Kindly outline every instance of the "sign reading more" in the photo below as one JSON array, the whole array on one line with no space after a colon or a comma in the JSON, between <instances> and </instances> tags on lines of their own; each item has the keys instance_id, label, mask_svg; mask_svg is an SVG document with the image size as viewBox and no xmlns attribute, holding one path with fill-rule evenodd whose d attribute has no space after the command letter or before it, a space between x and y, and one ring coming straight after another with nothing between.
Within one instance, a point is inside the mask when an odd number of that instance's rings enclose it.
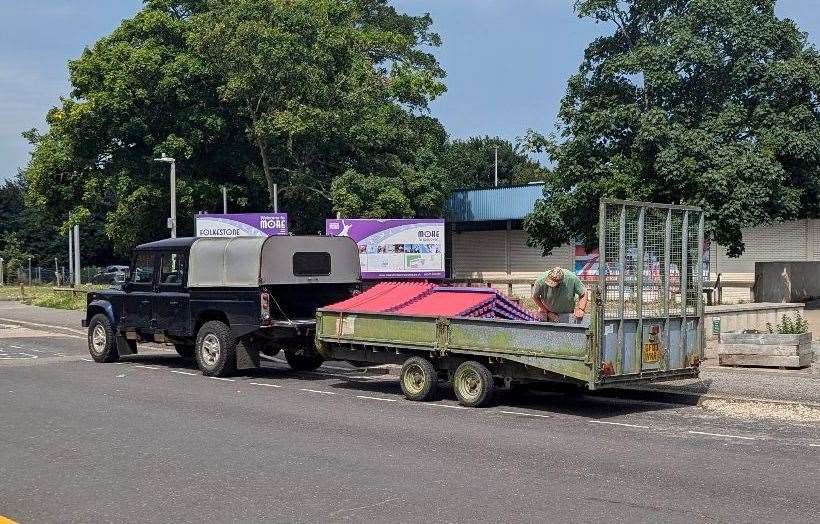
<instances>
[{"instance_id":1,"label":"sign reading more","mask_svg":"<svg viewBox=\"0 0 820 524\"><path fill-rule=\"evenodd\" d=\"M200 214L195 216L196 237L232 237L288 235L288 218L286 213L235 213L233 214Z\"/></svg>"},{"instance_id":2,"label":"sign reading more","mask_svg":"<svg viewBox=\"0 0 820 524\"><path fill-rule=\"evenodd\" d=\"M444 260L444 220L440 219L327 219L326 224L326 234L330 236L346 236L357 242L359 248L362 279L407 278L441 278L445 277Z\"/></svg>"}]
</instances>

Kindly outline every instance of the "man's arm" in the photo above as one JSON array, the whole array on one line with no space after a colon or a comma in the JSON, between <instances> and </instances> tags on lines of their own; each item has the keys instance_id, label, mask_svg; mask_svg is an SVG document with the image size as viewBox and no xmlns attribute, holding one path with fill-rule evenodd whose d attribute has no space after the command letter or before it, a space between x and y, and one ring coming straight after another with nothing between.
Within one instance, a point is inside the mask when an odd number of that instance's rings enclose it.
<instances>
[{"instance_id":1,"label":"man's arm","mask_svg":"<svg viewBox=\"0 0 820 524\"><path fill-rule=\"evenodd\" d=\"M533 294L532 298L543 314L545 319L549 321L554 322L558 320L558 315L550 310L544 303L537 294Z\"/></svg>"},{"instance_id":2,"label":"man's arm","mask_svg":"<svg viewBox=\"0 0 820 524\"><path fill-rule=\"evenodd\" d=\"M584 315L585 315L588 303L588 293L585 286L582 284L580 284L579 295L576 305L574 313L575 318L579 320L583 319Z\"/></svg>"}]
</instances>

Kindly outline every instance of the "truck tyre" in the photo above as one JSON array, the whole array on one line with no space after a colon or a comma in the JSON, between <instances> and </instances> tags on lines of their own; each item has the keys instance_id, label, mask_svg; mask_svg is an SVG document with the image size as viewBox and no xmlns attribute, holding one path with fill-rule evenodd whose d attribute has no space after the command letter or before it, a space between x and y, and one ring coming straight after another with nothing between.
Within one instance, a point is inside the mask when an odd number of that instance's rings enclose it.
<instances>
[{"instance_id":1,"label":"truck tyre","mask_svg":"<svg viewBox=\"0 0 820 524\"><path fill-rule=\"evenodd\" d=\"M88 332L88 346L90 354L95 362L102 363L107 363L116 362L119 358L119 354L117 350L114 331L112 324L105 314L95 314L89 323Z\"/></svg>"},{"instance_id":2,"label":"truck tyre","mask_svg":"<svg viewBox=\"0 0 820 524\"><path fill-rule=\"evenodd\" d=\"M458 366L453 377L453 387L460 404L467 407L480 407L489 403L492 398L494 390L494 384L492 375L488 369L481 363L474 361L467 361Z\"/></svg>"},{"instance_id":3,"label":"truck tyre","mask_svg":"<svg viewBox=\"0 0 820 524\"><path fill-rule=\"evenodd\" d=\"M175 349L179 356L187 359L195 357L195 346L188 344L174 344Z\"/></svg>"},{"instance_id":4,"label":"truck tyre","mask_svg":"<svg viewBox=\"0 0 820 524\"><path fill-rule=\"evenodd\" d=\"M198 367L205 376L225 377L236 372L236 341L229 326L220 321L209 321L202 325L197 334L195 349L195 355Z\"/></svg>"},{"instance_id":5,"label":"truck tyre","mask_svg":"<svg viewBox=\"0 0 820 524\"><path fill-rule=\"evenodd\" d=\"M400 383L402 391L406 399L413 401L423 401L432 400L435 396L438 384L438 374L432 363L428 359L420 357L411 357L406 360L402 367L400 375Z\"/></svg>"},{"instance_id":6,"label":"truck tyre","mask_svg":"<svg viewBox=\"0 0 820 524\"><path fill-rule=\"evenodd\" d=\"M319 354L314 351L309 351L302 349L297 350L287 350L284 352L286 361L293 370L298 371L312 371L321 366L324 360Z\"/></svg>"}]
</instances>

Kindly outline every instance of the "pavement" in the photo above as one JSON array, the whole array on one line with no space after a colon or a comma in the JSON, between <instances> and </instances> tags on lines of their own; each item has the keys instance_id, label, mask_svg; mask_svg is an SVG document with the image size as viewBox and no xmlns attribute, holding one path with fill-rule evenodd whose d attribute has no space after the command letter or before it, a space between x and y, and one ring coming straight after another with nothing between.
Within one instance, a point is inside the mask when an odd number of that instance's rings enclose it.
<instances>
[{"instance_id":1,"label":"pavement","mask_svg":"<svg viewBox=\"0 0 820 524\"><path fill-rule=\"evenodd\" d=\"M369 376L334 361L311 373L294 373L278 361L266 361L261 370L228 379L202 377L193 363L160 346L141 346L141 354L114 364L96 364L87 356L85 335L0 322L0 418L1 514L20 522L286 521L291 522L340 521L593 521L663 522L724 521L804 522L815 520L820 506L820 411L809 405L765 405L712 398L698 404L657 402L654 392L633 392L636 398L615 398L545 389L502 394L494 406L484 409L461 408L447 389L436 402L418 403L404 400L394 376ZM20 310L0 310L0 319L25 314Z\"/></svg>"}]
</instances>

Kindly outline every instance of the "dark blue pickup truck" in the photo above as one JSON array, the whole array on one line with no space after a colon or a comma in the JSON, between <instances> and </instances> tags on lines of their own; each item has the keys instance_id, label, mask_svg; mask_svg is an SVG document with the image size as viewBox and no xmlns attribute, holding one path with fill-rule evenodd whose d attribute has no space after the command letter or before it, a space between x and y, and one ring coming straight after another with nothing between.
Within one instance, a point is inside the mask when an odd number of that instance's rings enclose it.
<instances>
[{"instance_id":1,"label":"dark blue pickup truck","mask_svg":"<svg viewBox=\"0 0 820 524\"><path fill-rule=\"evenodd\" d=\"M260 353L272 356L282 350L290 366L299 370L315 369L323 362L314 348L315 314L317 308L347 298L357 290L361 278L357 245L347 237L300 236L270 237L208 238L176 238L140 245L135 249L126 280L120 287L88 294L87 315L82 325L88 328L88 343L91 356L96 362L114 362L121 356L137 353L139 343L171 343L181 356L194 357L204 375L222 376L259 366Z\"/></svg>"}]
</instances>

